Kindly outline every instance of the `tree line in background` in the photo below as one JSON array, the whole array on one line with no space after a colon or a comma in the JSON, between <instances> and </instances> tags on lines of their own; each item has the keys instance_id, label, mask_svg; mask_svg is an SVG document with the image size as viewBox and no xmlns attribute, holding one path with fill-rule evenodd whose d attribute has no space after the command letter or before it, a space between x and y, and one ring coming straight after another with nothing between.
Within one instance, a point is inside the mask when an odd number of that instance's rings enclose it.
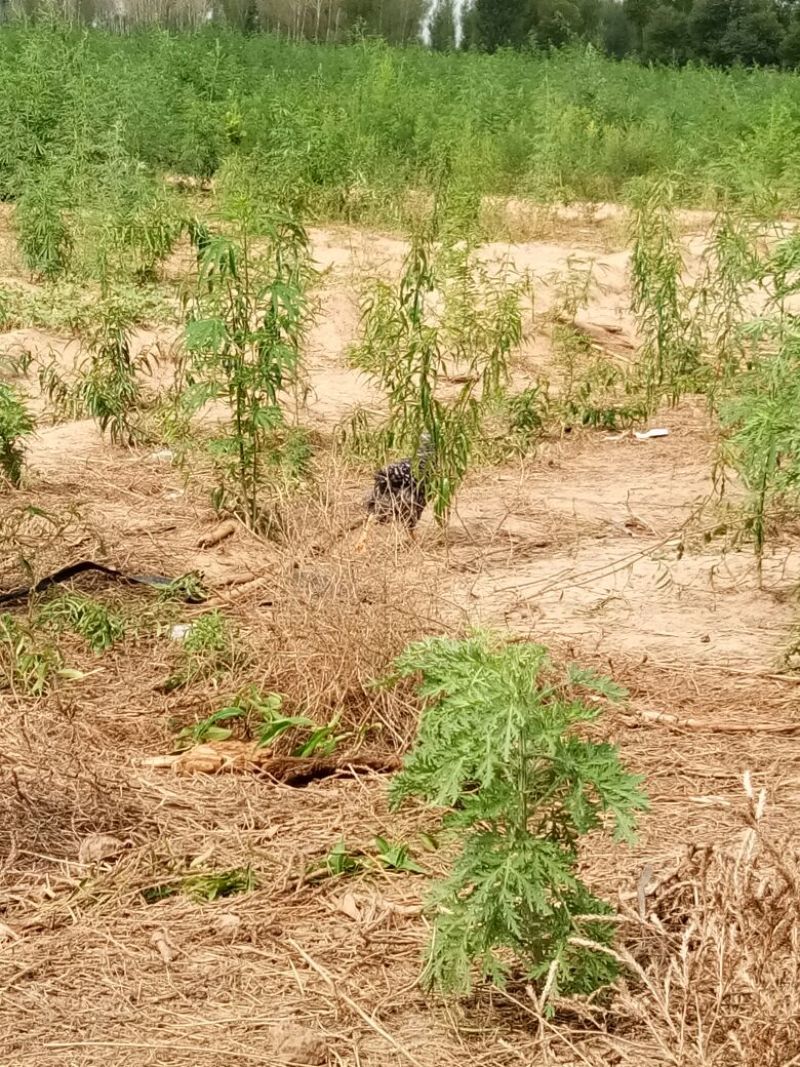
<instances>
[{"instance_id":1,"label":"tree line in background","mask_svg":"<svg viewBox=\"0 0 800 1067\"><path fill-rule=\"evenodd\" d=\"M209 23L223 24L248 32L268 32L296 40L314 40L327 43L347 43L364 36L380 37L392 44L406 44L418 42L428 0L0 0L0 18L34 18L46 13L63 21L130 29L142 25L158 25L181 29L197 29Z\"/></svg>"},{"instance_id":2,"label":"tree line in background","mask_svg":"<svg viewBox=\"0 0 800 1067\"><path fill-rule=\"evenodd\" d=\"M612 57L634 56L645 62L679 64L695 61L718 65L781 65L793 67L800 63L800 3L791 0L613 0L476 0L464 21L463 45L491 51L501 47L538 48L560 47L578 39L596 44ZM442 0L443 18L446 22L452 0Z\"/></svg>"},{"instance_id":3,"label":"tree line in background","mask_svg":"<svg viewBox=\"0 0 800 1067\"><path fill-rule=\"evenodd\" d=\"M207 23L222 22L248 32L270 32L296 39L342 43L365 37L380 37L392 44L415 44L422 37L434 50L545 50L588 41L613 58L633 57L647 63L683 64L693 61L720 66L747 65L797 67L800 63L800 0L472 0L315 0L0 0L0 17L35 17L44 11L65 20L129 28L139 25L156 24L179 28L198 28Z\"/></svg>"}]
</instances>

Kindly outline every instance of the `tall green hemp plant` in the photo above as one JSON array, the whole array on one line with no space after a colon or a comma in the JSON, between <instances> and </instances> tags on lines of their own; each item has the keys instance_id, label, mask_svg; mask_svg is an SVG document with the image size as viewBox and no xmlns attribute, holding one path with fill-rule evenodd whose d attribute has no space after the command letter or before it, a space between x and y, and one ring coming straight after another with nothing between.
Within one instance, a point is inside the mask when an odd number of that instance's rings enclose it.
<instances>
[{"instance_id":1,"label":"tall green hemp plant","mask_svg":"<svg viewBox=\"0 0 800 1067\"><path fill-rule=\"evenodd\" d=\"M522 338L521 286L512 286L491 277L483 268L470 263L471 246L448 239L438 250L430 233L414 236L398 286L382 281L374 282L362 303L362 339L351 353L352 363L371 377L387 398L389 414L385 435L389 440L408 444L416 455L422 436L427 433L433 444L433 455L424 477L437 522L444 525L469 466L485 412L499 399L507 382L510 354ZM456 395L445 398L444 389L457 366L461 386Z\"/></svg>"},{"instance_id":2,"label":"tall green hemp plant","mask_svg":"<svg viewBox=\"0 0 800 1067\"><path fill-rule=\"evenodd\" d=\"M645 400L650 411L654 411L665 395L674 404L687 392L697 387L701 363L700 356L701 344L695 316L690 305L691 294L682 277L684 265L674 207L674 194L669 180L637 183L632 194L630 227L632 244L631 265L633 301L632 306L642 343L640 364Z\"/></svg>"},{"instance_id":3,"label":"tall green hemp plant","mask_svg":"<svg viewBox=\"0 0 800 1067\"><path fill-rule=\"evenodd\" d=\"M198 287L186 336L191 363L187 375L187 403L192 410L215 398L227 401L232 417L224 433L210 442L217 484L212 498L216 507L241 517L252 529L269 530L274 516L260 502L260 492L282 461L275 434L286 426L283 393L298 382L301 350L308 316L306 292L311 273L307 233L297 220L276 210L263 211L248 191L227 200L226 221L233 233L222 235L203 232L198 243L199 263Z\"/></svg>"},{"instance_id":4,"label":"tall green hemp plant","mask_svg":"<svg viewBox=\"0 0 800 1067\"><path fill-rule=\"evenodd\" d=\"M712 224L708 249L704 257L704 268L695 288L695 298L706 350L709 355L705 386L710 411L716 412L746 366L754 347L745 325L749 319L748 298L764 281L765 266L759 253L759 245L763 236L764 224L755 214L735 209L723 202Z\"/></svg>"},{"instance_id":5,"label":"tall green hemp plant","mask_svg":"<svg viewBox=\"0 0 800 1067\"><path fill-rule=\"evenodd\" d=\"M99 302L96 320L84 338L83 345L88 351L88 357L82 360L73 398L78 410L87 412L96 420L102 432L108 431L111 441L116 444L131 445L137 443L136 414L144 402L141 374L152 370L149 356L144 352L134 355L132 344L133 336L133 319L123 301L112 294Z\"/></svg>"},{"instance_id":6,"label":"tall green hemp plant","mask_svg":"<svg viewBox=\"0 0 800 1067\"><path fill-rule=\"evenodd\" d=\"M468 992L475 970L501 986L513 971L541 984L543 1002L560 994L587 994L614 979L619 967L610 949L615 928L602 918L612 909L590 891L576 873L581 838L591 831L612 828L615 841L632 840L636 812L646 807L640 778L625 771L612 744L587 741L575 733L576 727L598 719L601 700L620 701L626 692L610 680L574 665L558 669L543 646L529 643L509 644L480 633L465 639L434 638L410 645L395 663L396 678L419 678L418 692L424 704L417 742L390 790L394 806L415 795L431 806L449 809L443 818L463 846L450 874L432 891L435 919L423 977L427 984L451 992Z\"/></svg>"},{"instance_id":7,"label":"tall green hemp plant","mask_svg":"<svg viewBox=\"0 0 800 1067\"><path fill-rule=\"evenodd\" d=\"M720 406L720 421L726 433L723 448L724 461L737 472L746 490L745 505L746 527L752 532L760 580L767 540L773 515L781 510L795 514L800 510L800 425L798 421L800 406L800 320L788 310L787 303L800 292L800 238L794 235L778 245L764 265L762 283L770 296L764 315L743 328L743 334L753 349L749 368L734 377Z\"/></svg>"},{"instance_id":8,"label":"tall green hemp plant","mask_svg":"<svg viewBox=\"0 0 800 1067\"><path fill-rule=\"evenodd\" d=\"M12 387L0 381L0 488L4 480L14 487L21 485L25 450L25 439L32 435L35 429L35 421L24 402Z\"/></svg>"}]
</instances>

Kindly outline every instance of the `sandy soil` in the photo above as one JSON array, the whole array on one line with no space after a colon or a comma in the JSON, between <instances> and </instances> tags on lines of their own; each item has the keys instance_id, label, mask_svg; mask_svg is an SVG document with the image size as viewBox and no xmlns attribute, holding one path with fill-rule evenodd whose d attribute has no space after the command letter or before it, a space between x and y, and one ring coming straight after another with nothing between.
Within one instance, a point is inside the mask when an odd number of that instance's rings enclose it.
<instances>
[{"instance_id":1,"label":"sandy soil","mask_svg":"<svg viewBox=\"0 0 800 1067\"><path fill-rule=\"evenodd\" d=\"M166 695L153 682L169 666L171 650L144 642L97 664L75 647L75 661L101 674L31 708L21 696L0 697L11 742L0 767L9 809L0 828L0 1060L5 1067L27 1065L262 1064L531 1064L543 1062L539 1032L523 1009L482 995L456 1008L427 997L414 985L427 928L419 913L425 878L367 874L346 883L304 883L303 867L338 841L367 842L377 833L418 844L420 813L388 814L384 779L376 775L320 781L301 790L241 776L183 779L142 765L143 758L169 751L170 721L207 712L221 694ZM426 516L415 547L378 532L366 554L355 554L350 534L314 555L308 533L284 547L262 544L241 530L214 548L197 547L216 521L208 505L162 457L111 449L89 422L43 428L30 449L27 488L1 498L8 515L30 502L60 518L55 534L29 521L28 557L38 573L83 556L166 576L203 570L217 606L239 622L259 649L283 642L278 602L293 581L302 583L319 634L330 614L329 652L382 624L373 583L404 584L438 626L497 625L602 666L631 687L633 711L652 709L699 720L705 728L652 727L611 716L608 727L632 768L646 773L653 805L635 850L590 847L586 868L593 882L612 895L633 887L644 862L664 868L686 845L735 835L745 769L768 787L775 826L790 826L800 813L800 760L796 739L759 732L726 732L731 726L800 721L797 681L783 661L793 639L800 554L791 530L777 540L759 581L750 549L705 534L719 523L719 511L711 499L715 435L701 402L687 401L652 420L670 436L644 441L599 432L546 443L534 458L471 474L445 540ZM311 391L303 420L328 433L358 406L378 404L370 385L344 362L358 327L357 282L365 273L397 271L405 248L395 237L337 229L313 231L315 258L327 271L320 289L320 315L307 344ZM596 264L591 300L579 320L613 351L629 357L637 341L628 309L627 256L608 237L617 216L579 212L559 220L557 241L491 245L485 254L536 274L536 312L546 311L552 289L547 279L576 258ZM226 869L250 864L260 882L255 892L204 905L180 896L146 904L140 886L188 867ZM329 529L355 516L365 483L356 471L326 471ZM0 336L0 344L74 359L76 342L36 330ZM90 871L78 863L81 844L92 834L110 834L122 843L113 861ZM516 383L531 382L549 359L546 338L527 337L516 364ZM560 1062L579 1063L603 1050L587 1034L557 1052ZM18 552L1 555L0 586L10 587L22 577ZM173 330L142 330L137 345L174 341ZM309 678L322 669L311 654L294 668Z\"/></svg>"}]
</instances>

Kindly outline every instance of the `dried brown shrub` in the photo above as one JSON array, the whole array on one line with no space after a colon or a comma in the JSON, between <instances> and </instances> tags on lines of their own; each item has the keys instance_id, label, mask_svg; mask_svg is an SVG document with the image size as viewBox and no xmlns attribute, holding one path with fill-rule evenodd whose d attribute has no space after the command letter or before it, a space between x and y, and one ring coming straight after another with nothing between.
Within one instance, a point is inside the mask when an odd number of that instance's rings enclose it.
<instances>
[{"instance_id":1,"label":"dried brown shrub","mask_svg":"<svg viewBox=\"0 0 800 1067\"><path fill-rule=\"evenodd\" d=\"M674 874L638 897L642 913L626 917L637 933L621 956L633 975L612 1008L622 1049L629 1035L650 1049L651 1062L695 1067L783 1067L800 1062L800 855L791 841L775 841L764 824L765 792L756 795L746 774L747 808L743 817L746 825L737 848L709 846L689 850Z\"/></svg>"}]
</instances>

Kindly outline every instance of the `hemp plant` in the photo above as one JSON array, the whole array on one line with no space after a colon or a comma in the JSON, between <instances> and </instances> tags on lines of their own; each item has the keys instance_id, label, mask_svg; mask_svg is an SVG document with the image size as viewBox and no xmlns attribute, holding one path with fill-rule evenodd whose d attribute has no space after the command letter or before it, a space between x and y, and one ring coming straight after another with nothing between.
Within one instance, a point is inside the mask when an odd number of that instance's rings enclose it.
<instances>
[{"instance_id":1,"label":"hemp plant","mask_svg":"<svg viewBox=\"0 0 800 1067\"><path fill-rule=\"evenodd\" d=\"M226 234L200 230L198 284L185 333L189 354L186 403L194 411L210 400L224 400L231 415L222 432L209 443L216 483L213 498L216 508L238 516L252 528L266 533L275 519L260 494L283 460L279 436L286 427L285 391L298 382L302 343L308 318L306 290L311 274L308 237L300 221L275 209L264 213L246 188L240 196L227 198Z\"/></svg>"}]
</instances>

